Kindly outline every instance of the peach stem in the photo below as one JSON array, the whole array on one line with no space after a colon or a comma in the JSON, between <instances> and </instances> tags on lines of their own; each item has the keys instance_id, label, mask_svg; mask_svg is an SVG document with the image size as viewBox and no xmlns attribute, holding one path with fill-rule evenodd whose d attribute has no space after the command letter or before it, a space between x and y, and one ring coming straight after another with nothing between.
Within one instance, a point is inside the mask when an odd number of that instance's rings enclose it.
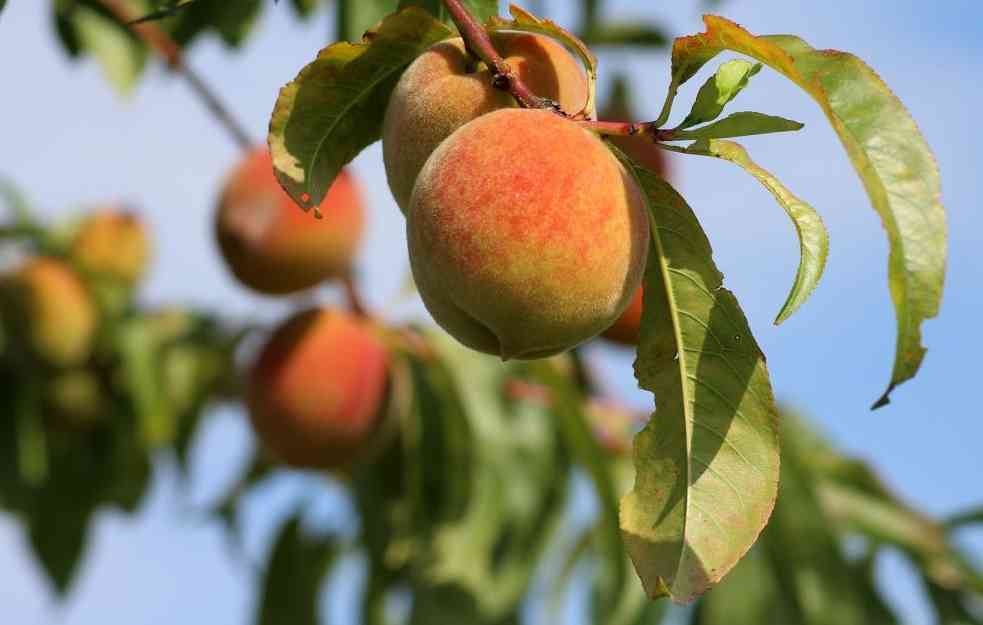
<instances>
[{"instance_id":1,"label":"peach stem","mask_svg":"<svg viewBox=\"0 0 983 625\"><path fill-rule=\"evenodd\" d=\"M523 108L533 108L550 110L564 117L570 117L553 101L535 95L521 80L495 49L487 32L477 20L459 0L442 0L462 36L469 52L474 56L487 64L493 70L493 85L497 88L509 92ZM584 120L575 120L586 129L600 134L622 136L648 135L656 142L671 140L673 131L666 129L660 129L655 122L634 123L628 122L611 122Z\"/></svg>"},{"instance_id":2,"label":"peach stem","mask_svg":"<svg viewBox=\"0 0 983 625\"><path fill-rule=\"evenodd\" d=\"M477 20L459 0L443 0L443 4L450 14L462 37L468 50L471 54L487 64L493 70L493 85L498 89L509 92L523 108L549 109L565 117L569 116L561 110L558 104L546 98L539 97L530 90L495 49L487 32Z\"/></svg>"}]
</instances>

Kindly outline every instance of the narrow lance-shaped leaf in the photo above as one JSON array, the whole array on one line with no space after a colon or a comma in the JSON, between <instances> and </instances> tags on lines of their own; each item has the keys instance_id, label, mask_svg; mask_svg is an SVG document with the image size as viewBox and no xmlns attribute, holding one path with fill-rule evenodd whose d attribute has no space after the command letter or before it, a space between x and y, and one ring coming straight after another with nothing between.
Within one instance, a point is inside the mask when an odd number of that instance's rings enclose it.
<instances>
[{"instance_id":1,"label":"narrow lance-shaped leaf","mask_svg":"<svg viewBox=\"0 0 983 625\"><path fill-rule=\"evenodd\" d=\"M772 520L759 543L770 564L781 597L791 608L789 622L805 625L826 625L848 623L871 625L897 625L898 621L870 584L863 566L846 559L841 551L839 538L833 531L834 527L816 492L817 476L810 472L803 461L808 450L802 446L794 423L787 428L783 427L783 448L781 488ZM783 418L783 426L792 420Z\"/></svg>"},{"instance_id":2,"label":"narrow lance-shaped leaf","mask_svg":"<svg viewBox=\"0 0 983 625\"><path fill-rule=\"evenodd\" d=\"M329 540L319 540L304 535L298 517L293 517L282 526L272 551L262 582L262 599L257 608L255 625L279 625L283 623L294 625L318 625L318 598L325 578L338 552L337 544Z\"/></svg>"},{"instance_id":3,"label":"narrow lance-shaped leaf","mask_svg":"<svg viewBox=\"0 0 983 625\"><path fill-rule=\"evenodd\" d=\"M697 143L687 148L686 152L715 157L732 162L743 168L765 186L790 217L796 230L800 246L800 261L793 286L783 306L775 320L777 326L794 313L810 295L820 280L827 260L829 244L828 233L818 213L809 205L790 192L776 177L753 162L744 148L739 144L728 141L711 140Z\"/></svg>"},{"instance_id":4,"label":"narrow lance-shaped leaf","mask_svg":"<svg viewBox=\"0 0 983 625\"><path fill-rule=\"evenodd\" d=\"M305 209L319 205L338 172L362 150L380 137L382 122L389 96L404 68L423 51L433 44L454 35L449 28L421 9L411 7L387 17L364 43L336 43L322 50L315 61L304 68L296 79L281 89L270 123L269 144L278 180L290 196Z\"/></svg>"},{"instance_id":5,"label":"narrow lance-shaped leaf","mask_svg":"<svg viewBox=\"0 0 983 625\"><path fill-rule=\"evenodd\" d=\"M674 131L670 140L681 140L692 139L699 140L716 139L796 131L800 130L804 125L798 122L780 117L754 112L737 112L713 123L695 129Z\"/></svg>"},{"instance_id":6,"label":"narrow lance-shaped leaf","mask_svg":"<svg viewBox=\"0 0 983 625\"><path fill-rule=\"evenodd\" d=\"M588 98L582 111L564 111L569 114L574 115L581 113L593 118L596 107L597 58L585 44L571 33L550 20L540 18L513 4L510 8L511 20L497 17L492 17L485 26L490 33L499 30L513 30L543 34L559 41L565 45L581 59L588 77Z\"/></svg>"},{"instance_id":7,"label":"narrow lance-shaped leaf","mask_svg":"<svg viewBox=\"0 0 983 625\"><path fill-rule=\"evenodd\" d=\"M746 54L774 68L805 90L820 106L837 132L887 232L890 246L889 284L898 324L896 352L892 375L887 389L873 408L885 405L893 388L914 376L924 357L920 328L923 321L937 315L943 288L946 253L946 230L937 166L925 139L903 105L871 68L851 54L832 50L816 50L798 38L787 36L756 37L732 22L712 15L705 18L706 32L675 41L672 57L673 76L667 105L676 88L724 49Z\"/></svg>"},{"instance_id":8,"label":"narrow lance-shaped leaf","mask_svg":"<svg viewBox=\"0 0 983 625\"><path fill-rule=\"evenodd\" d=\"M691 209L669 184L643 169L633 170L645 193L651 212L653 243L645 278L643 320L635 370L641 386L655 394L658 409L634 443L635 485L621 503L621 525L628 551L650 597L669 595L676 602L689 602L719 581L751 547L770 516L777 492L779 465L778 419L765 361L733 294L721 286L722 276L713 264L711 246Z\"/></svg>"},{"instance_id":9,"label":"narrow lance-shaped leaf","mask_svg":"<svg viewBox=\"0 0 983 625\"><path fill-rule=\"evenodd\" d=\"M611 608L615 606L620 593L626 592L626 566L623 543L620 534L614 478L600 446L592 431L584 411L584 402L573 383L558 372L551 362L541 361L533 364L532 369L535 375L550 389L554 412L562 435L575 458L590 476L598 497L600 519L597 536L603 566L607 567L607 574L602 576L603 582L598 599L604 607L603 615L612 619Z\"/></svg>"},{"instance_id":10,"label":"narrow lance-shaped leaf","mask_svg":"<svg viewBox=\"0 0 983 625\"><path fill-rule=\"evenodd\" d=\"M761 64L754 64L741 60L733 60L721 65L712 77L708 79L700 89L689 114L679 126L680 130L716 119L722 112L726 105L736 97L747 85L751 78L761 70Z\"/></svg>"}]
</instances>

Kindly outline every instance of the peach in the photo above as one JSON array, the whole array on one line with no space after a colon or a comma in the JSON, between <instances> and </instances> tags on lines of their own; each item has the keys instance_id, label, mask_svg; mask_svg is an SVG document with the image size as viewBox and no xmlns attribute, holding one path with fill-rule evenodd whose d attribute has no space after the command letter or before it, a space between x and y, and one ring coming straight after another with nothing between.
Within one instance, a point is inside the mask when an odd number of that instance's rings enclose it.
<instances>
[{"instance_id":1,"label":"peach","mask_svg":"<svg viewBox=\"0 0 983 625\"><path fill-rule=\"evenodd\" d=\"M409 252L413 274L424 303L436 321L464 345L508 359L534 359L562 352L604 331L621 315L640 284L649 245L649 227L643 197L635 182L598 137L562 117L543 110L505 109L479 117L452 134L428 159L415 185L407 217Z\"/></svg>"},{"instance_id":2,"label":"peach","mask_svg":"<svg viewBox=\"0 0 983 625\"><path fill-rule=\"evenodd\" d=\"M8 279L15 301L16 315L26 329L26 334L35 353L50 364L61 367L77 365L86 360L90 354L97 327L98 319L95 306L89 292L75 271L63 261L47 257L38 257L30 260Z\"/></svg>"},{"instance_id":3,"label":"peach","mask_svg":"<svg viewBox=\"0 0 983 625\"><path fill-rule=\"evenodd\" d=\"M628 346L634 346L638 344L642 312L643 298L642 289L640 288L636 292L629 305L613 325L602 333L603 338Z\"/></svg>"},{"instance_id":4,"label":"peach","mask_svg":"<svg viewBox=\"0 0 983 625\"><path fill-rule=\"evenodd\" d=\"M235 168L225 185L218 204L216 216L216 231L219 247L230 270L241 283L259 292L271 295L283 295L311 288L325 280L340 277L348 272L361 240L364 228L364 206L360 191L352 175L343 169L319 206L324 217L320 220L299 208L280 186L273 173L271 156L266 148L254 151Z\"/></svg>"},{"instance_id":5,"label":"peach","mask_svg":"<svg viewBox=\"0 0 983 625\"><path fill-rule=\"evenodd\" d=\"M145 273L150 255L150 241L145 227L138 217L129 212L106 209L102 209L92 214L83 221L72 244L71 254L76 264L83 272L99 277L104 277L128 285L134 285Z\"/></svg>"},{"instance_id":6,"label":"peach","mask_svg":"<svg viewBox=\"0 0 983 625\"><path fill-rule=\"evenodd\" d=\"M383 154L389 185L401 210L406 213L417 175L430 155L443 140L460 127L479 116L498 109L517 106L511 95L494 87L492 73L483 63L477 62L468 54L461 38L441 42L419 56L404 73L391 96L383 126ZM579 63L561 44L546 36L523 33L502 33L492 34L493 44L520 78L538 95L556 101L565 112L578 113L586 103L588 92L586 76Z\"/></svg>"},{"instance_id":7,"label":"peach","mask_svg":"<svg viewBox=\"0 0 983 625\"><path fill-rule=\"evenodd\" d=\"M360 455L378 424L385 401L389 356L381 339L367 323L341 312L325 309L311 309L293 316L276 330L263 348L251 371L247 393L247 403L253 427L266 448L283 461L295 467L336 469L347 466Z\"/></svg>"}]
</instances>

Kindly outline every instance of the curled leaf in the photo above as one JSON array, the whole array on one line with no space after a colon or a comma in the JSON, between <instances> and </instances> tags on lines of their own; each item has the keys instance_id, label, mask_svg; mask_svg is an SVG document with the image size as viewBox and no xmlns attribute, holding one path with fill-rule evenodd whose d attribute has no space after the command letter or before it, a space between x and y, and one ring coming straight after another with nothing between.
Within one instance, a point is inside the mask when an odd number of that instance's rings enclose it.
<instances>
[{"instance_id":1,"label":"curled leaf","mask_svg":"<svg viewBox=\"0 0 983 625\"><path fill-rule=\"evenodd\" d=\"M829 243L828 233L819 215L814 208L794 195L773 175L753 162L744 148L735 142L714 140L706 142L700 142L688 148L687 152L716 157L732 162L743 168L765 186L790 217L797 232L800 248L800 261L792 289L774 322L777 326L792 315L812 293L822 276L828 255Z\"/></svg>"},{"instance_id":2,"label":"curled leaf","mask_svg":"<svg viewBox=\"0 0 983 625\"><path fill-rule=\"evenodd\" d=\"M725 49L748 55L776 69L802 88L820 105L840 139L886 229L890 245L889 284L898 326L894 364L890 383L874 408L888 404L890 391L916 374L926 351L921 344L921 323L938 314L944 280L947 241L945 215L940 199L940 182L935 160L921 132L900 101L873 70L853 54L832 50L816 50L799 38L788 36L756 37L733 22L717 16L705 16L706 32L675 40L672 56L672 80L667 108L679 86L695 74L707 62Z\"/></svg>"}]
</instances>

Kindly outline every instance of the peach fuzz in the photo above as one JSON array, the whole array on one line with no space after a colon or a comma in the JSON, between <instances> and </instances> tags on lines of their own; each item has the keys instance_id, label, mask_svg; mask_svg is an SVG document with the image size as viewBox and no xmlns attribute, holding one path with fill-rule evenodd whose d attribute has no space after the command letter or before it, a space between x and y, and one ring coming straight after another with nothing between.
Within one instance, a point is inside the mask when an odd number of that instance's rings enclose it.
<instances>
[{"instance_id":1,"label":"peach fuzz","mask_svg":"<svg viewBox=\"0 0 983 625\"><path fill-rule=\"evenodd\" d=\"M506 358L533 359L562 352L606 330L621 314L640 285L649 245L649 227L644 200L635 182L597 136L552 113L539 110L505 109L480 117L455 132L434 152L419 175L407 216L409 251L413 274L425 305L439 324L467 347Z\"/></svg>"},{"instance_id":2,"label":"peach fuzz","mask_svg":"<svg viewBox=\"0 0 983 625\"><path fill-rule=\"evenodd\" d=\"M273 173L271 156L266 148L254 151L237 166L226 182L218 204L215 221L218 244L228 267L240 282L256 291L271 295L283 295L311 288L327 279L340 277L347 273L360 244L364 228L364 207L359 188L350 173L342 169L320 206L324 219L316 219L312 212L303 212L280 186Z\"/></svg>"},{"instance_id":3,"label":"peach fuzz","mask_svg":"<svg viewBox=\"0 0 983 625\"><path fill-rule=\"evenodd\" d=\"M391 96L383 125L383 154L389 185L401 210L406 212L417 175L430 155L445 138L471 120L498 109L517 106L511 95L494 87L492 73L484 64L475 62L467 52L461 38L441 42L419 56L404 73ZM561 44L546 36L523 33L502 32L491 35L493 44L513 70L537 95L554 100L568 113L578 113L586 103L588 92L586 76L580 64Z\"/></svg>"},{"instance_id":4,"label":"peach fuzz","mask_svg":"<svg viewBox=\"0 0 983 625\"><path fill-rule=\"evenodd\" d=\"M294 315L277 329L264 346L250 373L247 395L247 403L252 424L261 441L274 456L294 467L335 469L345 467L358 457L377 426L385 401L389 357L385 345L370 325L345 313L328 309L312 309Z\"/></svg>"}]
</instances>

